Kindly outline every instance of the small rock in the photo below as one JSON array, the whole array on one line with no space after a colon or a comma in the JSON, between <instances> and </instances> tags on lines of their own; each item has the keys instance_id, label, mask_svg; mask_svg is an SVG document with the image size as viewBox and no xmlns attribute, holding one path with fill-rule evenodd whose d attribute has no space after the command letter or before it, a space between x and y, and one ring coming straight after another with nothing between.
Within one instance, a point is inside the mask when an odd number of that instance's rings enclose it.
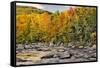
<instances>
[{"instance_id":1,"label":"small rock","mask_svg":"<svg viewBox=\"0 0 100 68\"><path fill-rule=\"evenodd\" d=\"M83 46L79 46L79 48L85 48Z\"/></svg>"},{"instance_id":2,"label":"small rock","mask_svg":"<svg viewBox=\"0 0 100 68\"><path fill-rule=\"evenodd\" d=\"M76 58L79 58L84 56L84 54L82 53L78 53L74 55Z\"/></svg>"},{"instance_id":3,"label":"small rock","mask_svg":"<svg viewBox=\"0 0 100 68\"><path fill-rule=\"evenodd\" d=\"M65 49L59 49L56 51L61 52L65 52Z\"/></svg>"},{"instance_id":4,"label":"small rock","mask_svg":"<svg viewBox=\"0 0 100 68\"><path fill-rule=\"evenodd\" d=\"M87 59L82 58L78 58L73 61L77 62L88 61Z\"/></svg>"},{"instance_id":5,"label":"small rock","mask_svg":"<svg viewBox=\"0 0 100 68\"><path fill-rule=\"evenodd\" d=\"M82 57L86 58L89 58L89 55L86 54Z\"/></svg>"},{"instance_id":6,"label":"small rock","mask_svg":"<svg viewBox=\"0 0 100 68\"><path fill-rule=\"evenodd\" d=\"M93 58L96 58L97 57L96 53L95 53L91 54L92 59Z\"/></svg>"},{"instance_id":7,"label":"small rock","mask_svg":"<svg viewBox=\"0 0 100 68\"><path fill-rule=\"evenodd\" d=\"M55 53L53 57L56 58L59 56L56 54Z\"/></svg>"},{"instance_id":8,"label":"small rock","mask_svg":"<svg viewBox=\"0 0 100 68\"><path fill-rule=\"evenodd\" d=\"M41 63L58 63L59 62L59 58L51 58L49 59L43 59L42 58Z\"/></svg>"},{"instance_id":9,"label":"small rock","mask_svg":"<svg viewBox=\"0 0 100 68\"><path fill-rule=\"evenodd\" d=\"M95 58L89 58L89 60L94 61L97 59Z\"/></svg>"},{"instance_id":10,"label":"small rock","mask_svg":"<svg viewBox=\"0 0 100 68\"><path fill-rule=\"evenodd\" d=\"M20 62L24 62L31 61L33 60L27 59L16 58L18 59L15 61Z\"/></svg>"},{"instance_id":11,"label":"small rock","mask_svg":"<svg viewBox=\"0 0 100 68\"><path fill-rule=\"evenodd\" d=\"M92 53L94 52L90 50L90 51L87 52Z\"/></svg>"},{"instance_id":12,"label":"small rock","mask_svg":"<svg viewBox=\"0 0 100 68\"><path fill-rule=\"evenodd\" d=\"M29 49L32 48L30 45L26 44L24 46L25 49Z\"/></svg>"},{"instance_id":13,"label":"small rock","mask_svg":"<svg viewBox=\"0 0 100 68\"><path fill-rule=\"evenodd\" d=\"M60 53L59 56L60 59L66 59L71 58L71 54L67 53L69 52L63 52L65 53Z\"/></svg>"},{"instance_id":14,"label":"small rock","mask_svg":"<svg viewBox=\"0 0 100 68\"><path fill-rule=\"evenodd\" d=\"M95 49L96 49L96 45L95 44L90 48Z\"/></svg>"},{"instance_id":15,"label":"small rock","mask_svg":"<svg viewBox=\"0 0 100 68\"><path fill-rule=\"evenodd\" d=\"M50 51L50 49L48 48L37 48L38 51Z\"/></svg>"},{"instance_id":16,"label":"small rock","mask_svg":"<svg viewBox=\"0 0 100 68\"><path fill-rule=\"evenodd\" d=\"M53 53L47 54L40 58L43 59L47 59L55 57L54 56L54 54Z\"/></svg>"},{"instance_id":17,"label":"small rock","mask_svg":"<svg viewBox=\"0 0 100 68\"><path fill-rule=\"evenodd\" d=\"M16 47L17 50L22 49L24 49L24 46L21 44L17 44Z\"/></svg>"},{"instance_id":18,"label":"small rock","mask_svg":"<svg viewBox=\"0 0 100 68\"><path fill-rule=\"evenodd\" d=\"M73 48L75 48L75 46L70 47Z\"/></svg>"},{"instance_id":19,"label":"small rock","mask_svg":"<svg viewBox=\"0 0 100 68\"><path fill-rule=\"evenodd\" d=\"M72 43L68 43L68 47L72 47L74 45Z\"/></svg>"},{"instance_id":20,"label":"small rock","mask_svg":"<svg viewBox=\"0 0 100 68\"><path fill-rule=\"evenodd\" d=\"M37 43L32 43L32 45L37 45Z\"/></svg>"}]
</instances>

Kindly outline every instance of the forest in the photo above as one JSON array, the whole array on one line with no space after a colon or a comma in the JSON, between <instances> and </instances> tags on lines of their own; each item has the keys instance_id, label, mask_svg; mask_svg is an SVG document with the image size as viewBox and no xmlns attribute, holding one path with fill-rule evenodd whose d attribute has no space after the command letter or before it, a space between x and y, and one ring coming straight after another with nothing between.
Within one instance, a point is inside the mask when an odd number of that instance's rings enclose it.
<instances>
[{"instance_id":1,"label":"forest","mask_svg":"<svg viewBox=\"0 0 100 68\"><path fill-rule=\"evenodd\" d=\"M88 42L92 42L95 43L96 41L96 8L92 7L91 8L89 7L69 7L69 9L66 9L61 12L60 11L56 11L53 13L39 9L30 7L23 7L25 8L19 6L17 7L16 24L16 43L19 44L25 44L23 43L28 42L29 44L38 42L47 43L51 42L51 43L55 44L59 41L63 42L64 43L68 43L73 41L76 42L80 42L81 45L83 45Z\"/></svg>"}]
</instances>

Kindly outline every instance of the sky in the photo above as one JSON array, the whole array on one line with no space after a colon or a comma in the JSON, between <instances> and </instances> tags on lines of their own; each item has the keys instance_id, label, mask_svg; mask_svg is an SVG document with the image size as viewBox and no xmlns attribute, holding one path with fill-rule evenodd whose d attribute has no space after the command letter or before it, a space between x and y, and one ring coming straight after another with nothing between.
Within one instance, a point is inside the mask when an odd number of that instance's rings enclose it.
<instances>
[{"instance_id":1,"label":"sky","mask_svg":"<svg viewBox=\"0 0 100 68\"><path fill-rule=\"evenodd\" d=\"M50 12L61 11L68 9L70 7L72 6L70 6L58 5L54 5L42 4L37 4L25 3L18 3L15 5L26 6L31 6L41 9L46 10Z\"/></svg>"}]
</instances>

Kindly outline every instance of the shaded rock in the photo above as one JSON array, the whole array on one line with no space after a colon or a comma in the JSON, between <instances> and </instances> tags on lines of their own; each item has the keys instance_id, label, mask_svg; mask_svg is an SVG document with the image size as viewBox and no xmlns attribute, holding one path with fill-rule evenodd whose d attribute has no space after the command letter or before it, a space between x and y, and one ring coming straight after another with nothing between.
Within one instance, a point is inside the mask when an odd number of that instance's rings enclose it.
<instances>
[{"instance_id":1,"label":"shaded rock","mask_svg":"<svg viewBox=\"0 0 100 68\"><path fill-rule=\"evenodd\" d=\"M56 46L63 46L64 45L62 41L59 41Z\"/></svg>"},{"instance_id":2,"label":"shaded rock","mask_svg":"<svg viewBox=\"0 0 100 68\"><path fill-rule=\"evenodd\" d=\"M38 51L51 51L51 49L49 48L37 48Z\"/></svg>"},{"instance_id":3,"label":"shaded rock","mask_svg":"<svg viewBox=\"0 0 100 68\"><path fill-rule=\"evenodd\" d=\"M92 58L96 58L97 57L96 53L92 53L94 54L90 54L90 55Z\"/></svg>"}]
</instances>

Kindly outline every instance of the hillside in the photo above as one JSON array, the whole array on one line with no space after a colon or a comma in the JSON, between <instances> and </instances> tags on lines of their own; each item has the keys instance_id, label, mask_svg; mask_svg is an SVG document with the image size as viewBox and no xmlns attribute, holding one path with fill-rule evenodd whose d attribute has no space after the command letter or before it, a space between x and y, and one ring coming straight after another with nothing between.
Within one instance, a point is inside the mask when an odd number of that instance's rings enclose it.
<instances>
[{"instance_id":1,"label":"hillside","mask_svg":"<svg viewBox=\"0 0 100 68\"><path fill-rule=\"evenodd\" d=\"M47 13L51 14L51 12L44 10L33 7L28 6L30 7L26 6L16 6L16 13L19 14L28 14L35 13L39 13L40 14L44 12L49 12Z\"/></svg>"}]
</instances>

